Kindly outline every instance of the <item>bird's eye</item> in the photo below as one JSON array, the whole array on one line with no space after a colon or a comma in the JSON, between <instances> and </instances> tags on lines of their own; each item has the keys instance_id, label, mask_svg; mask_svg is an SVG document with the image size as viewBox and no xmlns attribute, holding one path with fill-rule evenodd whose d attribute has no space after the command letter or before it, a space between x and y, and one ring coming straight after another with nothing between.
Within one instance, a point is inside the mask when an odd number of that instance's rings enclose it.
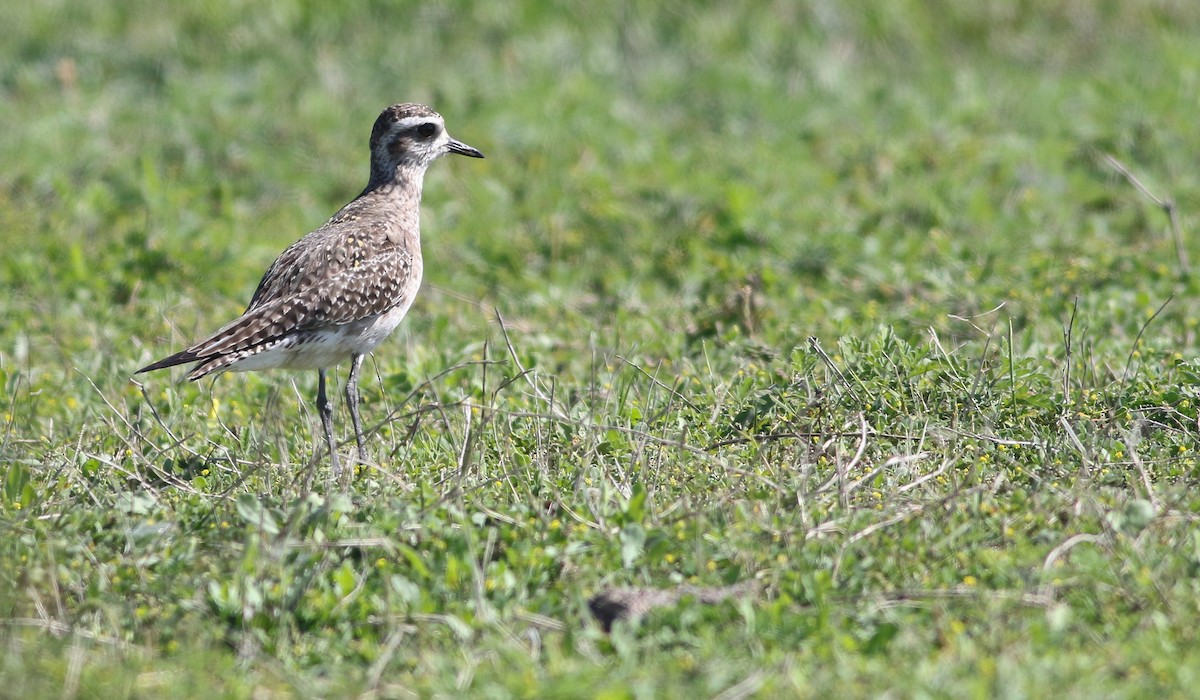
<instances>
[{"instance_id":1,"label":"bird's eye","mask_svg":"<svg viewBox=\"0 0 1200 700\"><path fill-rule=\"evenodd\" d=\"M438 132L437 125L431 122L427 122L419 125L416 129L418 135L423 138L429 138L434 136Z\"/></svg>"}]
</instances>

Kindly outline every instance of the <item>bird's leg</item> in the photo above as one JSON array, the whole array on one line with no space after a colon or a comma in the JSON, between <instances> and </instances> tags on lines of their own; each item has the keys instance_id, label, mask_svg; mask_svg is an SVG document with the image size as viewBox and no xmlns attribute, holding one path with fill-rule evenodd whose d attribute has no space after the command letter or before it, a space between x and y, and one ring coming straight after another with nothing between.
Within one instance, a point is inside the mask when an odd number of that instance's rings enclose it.
<instances>
[{"instance_id":1,"label":"bird's leg","mask_svg":"<svg viewBox=\"0 0 1200 700\"><path fill-rule=\"evenodd\" d=\"M333 472L335 477L340 475L341 471L338 460L336 442L334 436L332 420L332 409L328 401L326 393L326 378L324 369L318 369L318 392L316 402L316 406L321 419L328 447Z\"/></svg>"},{"instance_id":2,"label":"bird's leg","mask_svg":"<svg viewBox=\"0 0 1200 700\"><path fill-rule=\"evenodd\" d=\"M359 373L364 357L361 353L352 356L349 374L345 389L347 403L351 416L357 444L357 464L363 463L365 459L364 444L364 436L359 411L360 398L359 389Z\"/></svg>"}]
</instances>

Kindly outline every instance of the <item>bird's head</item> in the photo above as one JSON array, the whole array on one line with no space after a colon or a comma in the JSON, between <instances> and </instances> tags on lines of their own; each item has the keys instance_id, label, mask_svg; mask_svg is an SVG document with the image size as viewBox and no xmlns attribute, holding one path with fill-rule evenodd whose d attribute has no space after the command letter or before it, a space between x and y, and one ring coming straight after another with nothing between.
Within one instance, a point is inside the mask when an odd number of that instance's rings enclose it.
<instances>
[{"instance_id":1,"label":"bird's head","mask_svg":"<svg viewBox=\"0 0 1200 700\"><path fill-rule=\"evenodd\" d=\"M485 157L480 151L451 137L446 130L442 116L427 106L418 104L398 104L384 109L374 124L370 140L372 167L372 176L394 177L397 169L410 168L422 170L439 157L451 153L477 158Z\"/></svg>"}]
</instances>

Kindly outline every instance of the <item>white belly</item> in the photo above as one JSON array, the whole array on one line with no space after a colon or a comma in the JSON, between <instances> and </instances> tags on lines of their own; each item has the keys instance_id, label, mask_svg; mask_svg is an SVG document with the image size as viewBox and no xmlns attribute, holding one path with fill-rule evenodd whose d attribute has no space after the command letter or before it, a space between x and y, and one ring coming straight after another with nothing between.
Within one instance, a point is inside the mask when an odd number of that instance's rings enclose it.
<instances>
[{"instance_id":1,"label":"white belly","mask_svg":"<svg viewBox=\"0 0 1200 700\"><path fill-rule=\"evenodd\" d=\"M373 351L399 324L411 304L402 304L384 313L358 321L331 327L325 330L311 331L290 335L272 346L236 362L228 367L226 371L250 371L279 368L296 369L319 369L331 367L355 355L364 355Z\"/></svg>"}]
</instances>

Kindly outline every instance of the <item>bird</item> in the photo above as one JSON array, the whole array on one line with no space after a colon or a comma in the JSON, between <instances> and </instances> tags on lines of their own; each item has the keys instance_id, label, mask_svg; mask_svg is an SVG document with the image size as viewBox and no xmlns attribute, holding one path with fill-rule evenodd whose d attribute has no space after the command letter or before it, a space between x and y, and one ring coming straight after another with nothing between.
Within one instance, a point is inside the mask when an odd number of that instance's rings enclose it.
<instances>
[{"instance_id":1,"label":"bird","mask_svg":"<svg viewBox=\"0 0 1200 700\"><path fill-rule=\"evenodd\" d=\"M244 313L184 350L140 368L135 375L194 362L186 377L192 381L226 372L284 369L318 370L316 403L335 476L341 475L333 424L333 412L326 393L326 372L348 358L350 365L344 394L356 437L357 463L365 463L365 442L360 415L359 373L363 361L402 321L420 288L423 272L419 225L420 205L425 171L437 159L448 154L484 159L483 152L451 137L440 114L423 104L403 103L384 108L374 123L370 137L370 173L365 189L326 222L285 249L264 273Z\"/></svg>"}]
</instances>

